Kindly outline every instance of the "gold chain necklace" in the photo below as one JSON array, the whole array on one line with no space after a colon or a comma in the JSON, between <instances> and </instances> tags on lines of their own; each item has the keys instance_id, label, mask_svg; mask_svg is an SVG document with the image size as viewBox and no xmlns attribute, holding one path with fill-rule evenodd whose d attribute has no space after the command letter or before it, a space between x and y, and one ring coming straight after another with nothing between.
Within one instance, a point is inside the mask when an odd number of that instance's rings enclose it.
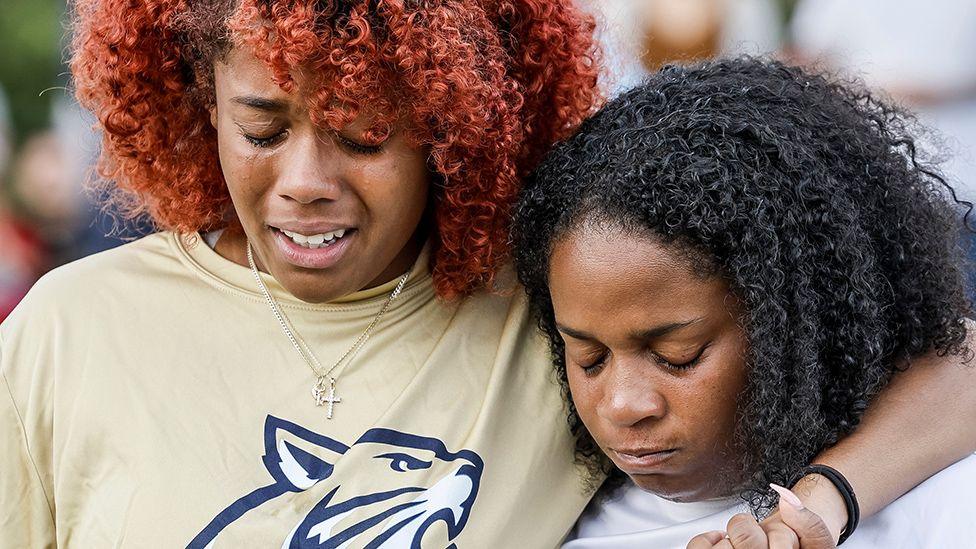
<instances>
[{"instance_id":1,"label":"gold chain necklace","mask_svg":"<svg viewBox=\"0 0 976 549\"><path fill-rule=\"evenodd\" d=\"M309 367L316 376L316 382L311 392L316 406L328 405L327 419L332 419L335 405L343 401L336 394L336 383L341 371L334 376L331 375L339 366L351 362L365 344L372 331L397 297L401 292L409 276L409 272L403 275L383 306L356 341L329 369L323 372L321 364L304 342L300 340L289 326L290 322L262 280L255 264L249 239L246 245L247 258L252 273L267 302L284 333Z\"/></svg>"}]
</instances>

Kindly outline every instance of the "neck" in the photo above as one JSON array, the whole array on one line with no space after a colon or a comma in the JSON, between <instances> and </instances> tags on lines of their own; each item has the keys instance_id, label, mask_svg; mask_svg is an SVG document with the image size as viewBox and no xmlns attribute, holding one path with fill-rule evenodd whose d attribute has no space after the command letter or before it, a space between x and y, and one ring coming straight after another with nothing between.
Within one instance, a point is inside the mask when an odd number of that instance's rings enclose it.
<instances>
[{"instance_id":1,"label":"neck","mask_svg":"<svg viewBox=\"0 0 976 549\"><path fill-rule=\"evenodd\" d=\"M245 267L249 267L246 255L246 245L247 239L243 230L240 225L236 223L231 223L221 234L214 247L215 252L226 259ZM258 262L258 268L266 272L262 265Z\"/></svg>"},{"instance_id":2,"label":"neck","mask_svg":"<svg viewBox=\"0 0 976 549\"><path fill-rule=\"evenodd\" d=\"M404 246L400 252L380 274L359 290L380 286L400 277L409 271L413 266L417 260L423 247L424 239L418 230Z\"/></svg>"}]
</instances>

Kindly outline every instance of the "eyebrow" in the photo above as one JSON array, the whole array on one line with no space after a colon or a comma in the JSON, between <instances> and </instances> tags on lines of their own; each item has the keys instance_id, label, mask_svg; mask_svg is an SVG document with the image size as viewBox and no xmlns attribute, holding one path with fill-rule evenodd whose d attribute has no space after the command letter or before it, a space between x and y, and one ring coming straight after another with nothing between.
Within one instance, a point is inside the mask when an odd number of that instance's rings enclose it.
<instances>
[{"instance_id":1,"label":"eyebrow","mask_svg":"<svg viewBox=\"0 0 976 549\"><path fill-rule=\"evenodd\" d=\"M288 110L288 105L285 101L269 99L256 96L236 96L231 99L231 102L248 107L264 111L281 112Z\"/></svg>"},{"instance_id":2,"label":"eyebrow","mask_svg":"<svg viewBox=\"0 0 976 549\"><path fill-rule=\"evenodd\" d=\"M656 338L686 327L704 320L704 318L697 318L682 322L677 322L665 324L631 334L632 339L645 340ZM562 333L576 339L591 341L597 341L596 337L584 331L574 329L557 323L556 327Z\"/></svg>"}]
</instances>

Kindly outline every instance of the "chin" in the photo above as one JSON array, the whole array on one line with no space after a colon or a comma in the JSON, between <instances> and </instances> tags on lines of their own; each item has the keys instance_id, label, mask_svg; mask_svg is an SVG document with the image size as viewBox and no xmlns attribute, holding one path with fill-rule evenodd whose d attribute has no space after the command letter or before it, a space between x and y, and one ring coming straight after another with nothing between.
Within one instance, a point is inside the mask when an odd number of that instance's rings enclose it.
<instances>
[{"instance_id":1,"label":"chin","mask_svg":"<svg viewBox=\"0 0 976 549\"><path fill-rule=\"evenodd\" d=\"M347 294L323 294L315 290L307 292L299 291L290 291L292 295L303 302L311 304L321 304L330 302Z\"/></svg>"},{"instance_id":2,"label":"chin","mask_svg":"<svg viewBox=\"0 0 976 549\"><path fill-rule=\"evenodd\" d=\"M329 302L355 292L355 288L340 287L333 281L334 277L325 277L320 273L290 273L279 279L279 282L288 292L301 301L312 304L320 304Z\"/></svg>"},{"instance_id":3,"label":"chin","mask_svg":"<svg viewBox=\"0 0 976 549\"><path fill-rule=\"evenodd\" d=\"M656 495L667 500L680 503L688 503L733 496L736 490L729 484L725 478L703 477L675 474L655 474L628 474L631 481L642 490Z\"/></svg>"}]
</instances>

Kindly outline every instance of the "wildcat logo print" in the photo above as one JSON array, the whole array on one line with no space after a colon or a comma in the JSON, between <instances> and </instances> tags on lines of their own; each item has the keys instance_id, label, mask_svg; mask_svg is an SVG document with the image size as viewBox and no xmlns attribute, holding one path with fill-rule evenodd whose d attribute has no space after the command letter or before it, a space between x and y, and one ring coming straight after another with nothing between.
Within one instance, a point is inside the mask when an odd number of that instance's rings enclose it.
<instances>
[{"instance_id":1,"label":"wildcat logo print","mask_svg":"<svg viewBox=\"0 0 976 549\"><path fill-rule=\"evenodd\" d=\"M281 548L313 549L454 547L452 541L460 534L468 520L479 489L484 463L480 456L469 450L449 451L441 440L380 428L368 429L351 447L293 423L268 415L264 429L264 464L273 479L271 483L256 489L226 507L187 545L188 549L210 549L230 530L243 525L255 514L270 508L263 516L278 516L278 508L294 509L300 497L307 496L307 511L300 511L296 524L283 524Z\"/></svg>"}]
</instances>

